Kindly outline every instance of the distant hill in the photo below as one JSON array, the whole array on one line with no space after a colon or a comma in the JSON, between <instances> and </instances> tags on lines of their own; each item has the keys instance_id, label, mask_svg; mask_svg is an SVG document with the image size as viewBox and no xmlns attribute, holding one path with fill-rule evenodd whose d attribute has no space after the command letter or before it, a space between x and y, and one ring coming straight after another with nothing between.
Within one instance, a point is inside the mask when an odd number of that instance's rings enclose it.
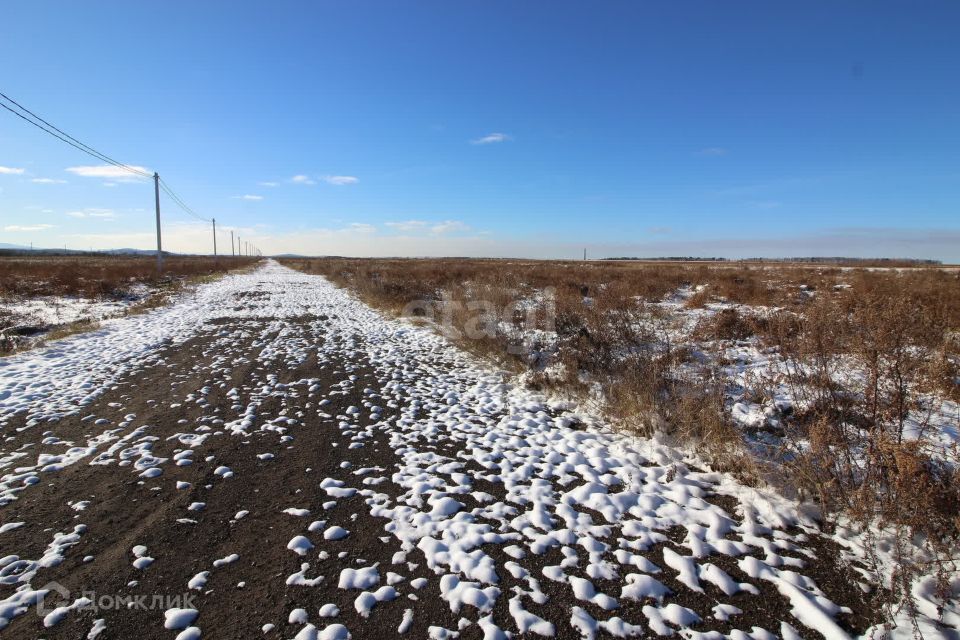
<instances>
[{"instance_id":1,"label":"distant hill","mask_svg":"<svg viewBox=\"0 0 960 640\"><path fill-rule=\"evenodd\" d=\"M114 249L101 252L112 255L147 255L156 256L156 250L143 250L131 248L122 248L118 249ZM163 255L176 255L164 250Z\"/></svg>"},{"instance_id":2,"label":"distant hill","mask_svg":"<svg viewBox=\"0 0 960 640\"><path fill-rule=\"evenodd\" d=\"M116 256L156 256L156 250L143 250L131 248L123 248L100 251L79 250L56 248L32 247L7 243L0 243L0 255L73 255L103 256L107 255ZM181 254L164 251L163 256L176 256Z\"/></svg>"}]
</instances>

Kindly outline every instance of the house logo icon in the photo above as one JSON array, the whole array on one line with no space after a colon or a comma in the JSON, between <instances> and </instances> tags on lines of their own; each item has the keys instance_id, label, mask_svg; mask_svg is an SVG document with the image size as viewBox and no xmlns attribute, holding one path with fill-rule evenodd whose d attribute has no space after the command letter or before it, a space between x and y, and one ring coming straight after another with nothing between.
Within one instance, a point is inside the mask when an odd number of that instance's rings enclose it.
<instances>
[{"instance_id":1,"label":"house logo icon","mask_svg":"<svg viewBox=\"0 0 960 640\"><path fill-rule=\"evenodd\" d=\"M37 615L43 617L54 611L57 607L69 605L71 601L69 589L54 581L50 581L38 590L42 594L37 601Z\"/></svg>"}]
</instances>

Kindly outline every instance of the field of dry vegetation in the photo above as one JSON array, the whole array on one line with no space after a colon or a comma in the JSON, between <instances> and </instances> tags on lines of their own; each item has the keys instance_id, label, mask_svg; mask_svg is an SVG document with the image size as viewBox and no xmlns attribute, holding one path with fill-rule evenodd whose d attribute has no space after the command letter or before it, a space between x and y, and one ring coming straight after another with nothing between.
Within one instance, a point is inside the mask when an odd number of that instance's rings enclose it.
<instances>
[{"instance_id":1,"label":"field of dry vegetation","mask_svg":"<svg viewBox=\"0 0 960 640\"><path fill-rule=\"evenodd\" d=\"M41 256L0 256L0 294L3 298L69 295L88 298L121 297L128 295L132 285L158 286L191 277L212 275L248 266L257 260L253 258L215 258L203 256L166 257L162 275L157 272L155 257L139 256Z\"/></svg>"},{"instance_id":2,"label":"field of dry vegetation","mask_svg":"<svg viewBox=\"0 0 960 640\"><path fill-rule=\"evenodd\" d=\"M323 275L375 307L430 324L463 347L520 373L528 385L593 403L616 425L643 435L658 434L697 451L718 469L732 471L745 481L774 483L787 493L818 503L826 523L850 522L893 530L905 546L892 551L897 565L891 602L906 594L911 578L920 573L936 573L945 579L960 538L960 289L960 271L936 268L874 269L827 266L614 262L560 262L447 259L330 259L284 259L289 267ZM924 550L919 556L906 553L918 544Z\"/></svg>"},{"instance_id":3,"label":"field of dry vegetation","mask_svg":"<svg viewBox=\"0 0 960 640\"><path fill-rule=\"evenodd\" d=\"M155 257L81 255L73 256L39 255L33 256L9 255L0 257L0 354L7 354L42 341L93 327L101 319L160 304L187 282L250 266L255 262L254 258L216 258L200 256L165 257L163 274L157 273Z\"/></svg>"}]
</instances>

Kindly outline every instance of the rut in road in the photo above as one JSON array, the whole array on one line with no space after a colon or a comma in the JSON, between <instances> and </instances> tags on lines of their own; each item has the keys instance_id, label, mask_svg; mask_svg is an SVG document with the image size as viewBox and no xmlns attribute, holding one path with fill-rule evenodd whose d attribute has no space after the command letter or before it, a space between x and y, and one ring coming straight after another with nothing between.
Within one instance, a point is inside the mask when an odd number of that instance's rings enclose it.
<instances>
[{"instance_id":1,"label":"rut in road","mask_svg":"<svg viewBox=\"0 0 960 640\"><path fill-rule=\"evenodd\" d=\"M0 627L4 637L44 638L349 638L473 638L685 635L691 637L846 637L875 623L855 583L864 577L837 567L837 550L792 503L739 485L676 449L608 432L601 423L519 387L428 331L384 318L320 277L296 273L271 262L259 270L205 285L173 307L106 323L103 329L0 362ZM70 591L66 598L44 586L53 581ZM113 607L122 598L140 604Z\"/></svg>"}]
</instances>

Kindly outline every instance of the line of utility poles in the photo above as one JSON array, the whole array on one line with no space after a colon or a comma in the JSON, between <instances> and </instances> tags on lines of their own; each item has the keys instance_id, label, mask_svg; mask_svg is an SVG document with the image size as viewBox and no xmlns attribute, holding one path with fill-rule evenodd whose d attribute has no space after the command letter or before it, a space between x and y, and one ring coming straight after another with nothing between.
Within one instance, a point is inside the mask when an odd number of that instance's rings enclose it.
<instances>
[{"instance_id":1,"label":"line of utility poles","mask_svg":"<svg viewBox=\"0 0 960 640\"><path fill-rule=\"evenodd\" d=\"M153 176L155 189L156 236L157 238L157 268L158 272L163 272L163 257L161 227L160 204L160 179L159 175L156 171ZM262 257L262 253L257 247L246 241L241 244L241 239L239 235L236 236L236 245L234 245L234 231L230 229L231 241L231 256L235 257L238 255L248 257ZM213 256L218 258L216 220L211 218L213 241Z\"/></svg>"}]
</instances>

